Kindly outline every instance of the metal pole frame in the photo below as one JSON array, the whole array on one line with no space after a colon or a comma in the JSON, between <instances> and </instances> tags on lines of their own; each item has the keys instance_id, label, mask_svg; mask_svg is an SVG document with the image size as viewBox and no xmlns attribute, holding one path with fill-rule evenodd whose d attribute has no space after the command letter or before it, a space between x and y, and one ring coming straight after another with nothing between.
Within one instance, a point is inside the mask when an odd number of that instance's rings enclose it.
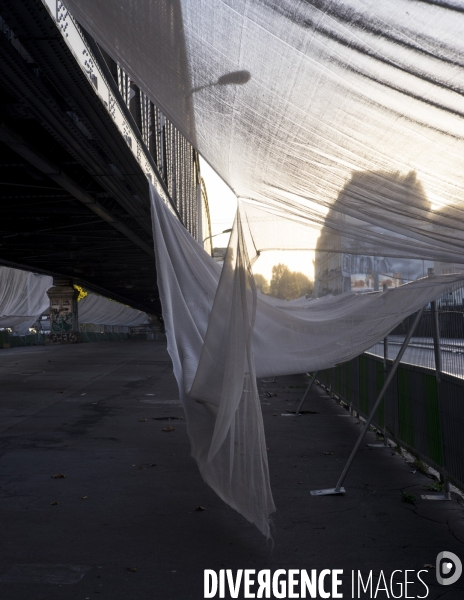
<instances>
[{"instance_id":1,"label":"metal pole frame","mask_svg":"<svg viewBox=\"0 0 464 600\"><path fill-rule=\"evenodd\" d=\"M318 371L315 371L313 375L311 380L305 391L303 396L297 409L296 413L297 417L300 413L303 404L306 399L307 396L316 378Z\"/></svg>"},{"instance_id":2,"label":"metal pole frame","mask_svg":"<svg viewBox=\"0 0 464 600\"><path fill-rule=\"evenodd\" d=\"M441 380L442 368L442 360L440 344L440 340L439 323L437 305L437 301L432 301L431 304L432 329L436 375L437 387L439 392ZM442 474L442 480L444 487L444 494L428 494L422 495L422 499L429 500L451 500L450 483L446 476ZM438 397L439 407L440 429L440 441L444 468L446 468L444 447L443 442L443 429L441 403Z\"/></svg>"},{"instance_id":3,"label":"metal pole frame","mask_svg":"<svg viewBox=\"0 0 464 600\"><path fill-rule=\"evenodd\" d=\"M388 371L388 336L386 336L383 341L384 355L383 360L384 380L386 379ZM383 430L383 436L384 438L383 443L378 443L366 444L371 448L381 448L385 449L385 448L389 449L390 447L388 442L387 429L385 424Z\"/></svg>"},{"instance_id":4,"label":"metal pole frame","mask_svg":"<svg viewBox=\"0 0 464 600\"><path fill-rule=\"evenodd\" d=\"M356 443L335 487L331 488L310 491L311 495L319 496L326 495L339 495L344 494L346 490L342 485L350 469L354 459L368 431L375 414L385 393L394 377L400 362L418 324L423 313L425 307L422 307L417 314L411 327L406 337L387 377L366 421L363 429Z\"/></svg>"}]
</instances>

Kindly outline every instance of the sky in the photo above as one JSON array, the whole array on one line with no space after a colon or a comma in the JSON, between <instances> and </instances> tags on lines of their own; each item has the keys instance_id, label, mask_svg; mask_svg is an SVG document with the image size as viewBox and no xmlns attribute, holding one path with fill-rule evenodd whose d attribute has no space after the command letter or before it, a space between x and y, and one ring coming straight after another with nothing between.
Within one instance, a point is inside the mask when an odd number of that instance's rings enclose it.
<instances>
[{"instance_id":1,"label":"sky","mask_svg":"<svg viewBox=\"0 0 464 600\"><path fill-rule=\"evenodd\" d=\"M221 234L221 232L232 227L237 207L237 198L230 188L226 184L205 161L201 160L201 173L206 185L212 229L212 235L220 234L213 238L213 247L227 247L229 234ZM260 273L270 281L273 266L279 263L285 264L293 271L300 271L312 279L314 278L314 269L313 265L314 251L268 251L262 253L259 259L254 263L253 268L254 273Z\"/></svg>"}]
</instances>

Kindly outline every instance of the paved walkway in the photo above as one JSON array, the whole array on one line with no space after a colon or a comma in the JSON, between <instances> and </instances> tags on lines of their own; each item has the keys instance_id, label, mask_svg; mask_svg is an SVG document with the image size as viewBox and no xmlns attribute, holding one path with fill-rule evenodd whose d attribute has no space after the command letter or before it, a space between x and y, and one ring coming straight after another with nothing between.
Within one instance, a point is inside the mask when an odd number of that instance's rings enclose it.
<instances>
[{"instance_id":1,"label":"paved walkway","mask_svg":"<svg viewBox=\"0 0 464 600\"><path fill-rule=\"evenodd\" d=\"M141 600L203 599L203 569L344 569L344 598L349 598L351 570L361 570L362 574L423 569L425 564L435 564L437 553L446 549L464 558L464 509L456 502L426 502L419 497L433 481L412 468L392 451L363 448L346 482L347 494L342 497L310 497L309 489L334 486L361 426L320 389L315 389L304 408L314 412L298 418L280 416L294 409L306 383L302 376L279 378L275 384L260 382L273 492L278 510L274 517L273 548L248 522L218 499L203 482L192 459L170 361L162 342L110 342L72 346L0 350L0 600L66 600L70 599ZM464 578L449 588L438 584L433 569L421 576L430 588L429 599L455 600L464 596ZM416 505L402 502L401 491L418 496ZM424 595L424 586L409 587L409 596ZM167 426L175 427L173 432L162 431ZM383 591L376 598L387 598Z\"/></svg>"}]
</instances>

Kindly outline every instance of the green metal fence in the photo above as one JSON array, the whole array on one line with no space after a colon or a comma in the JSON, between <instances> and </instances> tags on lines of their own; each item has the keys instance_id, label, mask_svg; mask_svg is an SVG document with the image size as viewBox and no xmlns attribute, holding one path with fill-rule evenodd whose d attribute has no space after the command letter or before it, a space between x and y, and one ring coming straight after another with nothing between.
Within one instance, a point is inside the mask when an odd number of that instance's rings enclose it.
<instances>
[{"instance_id":1,"label":"green metal fence","mask_svg":"<svg viewBox=\"0 0 464 600\"><path fill-rule=\"evenodd\" d=\"M122 341L137 340L160 341L165 341L165 334L160 332L146 333L130 333L129 328L125 328L127 331L88 331L81 329L80 334L80 342ZM0 349L26 346L45 345L47 341L48 334L43 334L13 335L6 331L0 331Z\"/></svg>"},{"instance_id":2,"label":"green metal fence","mask_svg":"<svg viewBox=\"0 0 464 600\"><path fill-rule=\"evenodd\" d=\"M123 341L131 339L131 334L123 332L97 332L81 331L82 341L85 342L115 341Z\"/></svg>"},{"instance_id":3,"label":"green metal fence","mask_svg":"<svg viewBox=\"0 0 464 600\"><path fill-rule=\"evenodd\" d=\"M26 346L32 346L45 343L45 336L37 334L19 335L14 336L10 334L6 331L0 331L0 349L3 348Z\"/></svg>"},{"instance_id":4,"label":"green metal fence","mask_svg":"<svg viewBox=\"0 0 464 600\"><path fill-rule=\"evenodd\" d=\"M434 468L459 487L464 489L464 379L443 373L438 383L434 371L424 367L401 363L374 418L373 425L380 430L386 430L388 437ZM383 360L370 354L364 354L344 364L318 372L317 379L329 390L363 417L367 417L384 382L385 372ZM387 370L391 367L393 360L387 360Z\"/></svg>"}]
</instances>

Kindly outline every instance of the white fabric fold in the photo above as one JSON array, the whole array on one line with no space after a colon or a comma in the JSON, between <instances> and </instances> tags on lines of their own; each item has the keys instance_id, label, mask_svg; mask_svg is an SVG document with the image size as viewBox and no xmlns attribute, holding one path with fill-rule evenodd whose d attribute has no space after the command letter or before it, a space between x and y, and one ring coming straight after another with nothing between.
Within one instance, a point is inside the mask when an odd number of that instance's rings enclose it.
<instances>
[{"instance_id":1,"label":"white fabric fold","mask_svg":"<svg viewBox=\"0 0 464 600\"><path fill-rule=\"evenodd\" d=\"M135 326L149 323L147 314L143 312L96 294L90 293L78 302L78 317L79 323L102 324L108 325Z\"/></svg>"},{"instance_id":2,"label":"white fabric fold","mask_svg":"<svg viewBox=\"0 0 464 600\"><path fill-rule=\"evenodd\" d=\"M12 328L14 332L23 335L28 333L29 329L49 306L49 299L46 293L53 284L52 277L29 272L17 269L1 266L0 271L0 328Z\"/></svg>"},{"instance_id":3,"label":"white fabric fold","mask_svg":"<svg viewBox=\"0 0 464 600\"><path fill-rule=\"evenodd\" d=\"M180 399L185 411L192 452L204 479L222 499L256 525L265 535L269 537L269 514L275 509L270 488L264 431L254 368L251 336L253 329L256 292L239 224L235 224L222 273L219 267L171 214L155 189L151 186L153 221L158 279L169 350L179 388Z\"/></svg>"},{"instance_id":4,"label":"white fabric fold","mask_svg":"<svg viewBox=\"0 0 464 600\"><path fill-rule=\"evenodd\" d=\"M358 295L350 293L314 300L287 302L256 293L246 246L246 237L239 211L235 222L222 271L171 213L152 185L151 188L154 236L159 287L170 354L179 388L180 398L185 411L193 455L206 482L229 504L257 526L265 535L269 535L269 515L274 509L269 482L263 425L255 377L298 373L331 367L355 357L382 339L403 319L446 293L464 285L464 275L448 275L426 278L383 292Z\"/></svg>"}]
</instances>

